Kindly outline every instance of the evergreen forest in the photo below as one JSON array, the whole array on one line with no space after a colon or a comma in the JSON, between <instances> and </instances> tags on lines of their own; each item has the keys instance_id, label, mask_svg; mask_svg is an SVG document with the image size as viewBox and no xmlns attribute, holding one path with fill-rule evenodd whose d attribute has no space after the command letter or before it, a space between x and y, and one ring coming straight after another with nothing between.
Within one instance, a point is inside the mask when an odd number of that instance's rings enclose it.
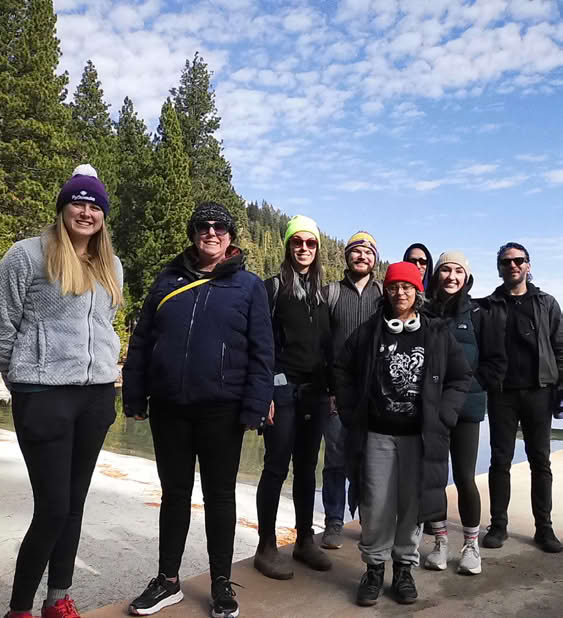
<instances>
[{"instance_id":1,"label":"evergreen forest","mask_svg":"<svg viewBox=\"0 0 563 618\"><path fill-rule=\"evenodd\" d=\"M265 278L277 272L284 255L283 238L288 217L266 201L259 204L246 202L233 186L231 166L224 156L222 144L215 136L221 122L216 106L211 72L198 52L186 61L177 83L163 102L157 129L152 134L135 109L133 101L126 96L118 113L112 118L96 68L91 61L87 62L76 90L68 97L69 74L57 72L61 55L52 0L3 0L0 15L0 258L15 241L37 234L54 220L56 197L78 163L91 162L109 192L111 207L109 222L115 251L123 263L125 275L125 303L118 315L117 327L124 343L152 280L162 267L185 248L187 241L187 222L195 205L206 199L223 203L237 219L238 243L247 253L247 268ZM320 248L326 281L341 279L344 267L344 242L323 235ZM383 276L387 263L380 263L378 277Z\"/></svg>"}]
</instances>

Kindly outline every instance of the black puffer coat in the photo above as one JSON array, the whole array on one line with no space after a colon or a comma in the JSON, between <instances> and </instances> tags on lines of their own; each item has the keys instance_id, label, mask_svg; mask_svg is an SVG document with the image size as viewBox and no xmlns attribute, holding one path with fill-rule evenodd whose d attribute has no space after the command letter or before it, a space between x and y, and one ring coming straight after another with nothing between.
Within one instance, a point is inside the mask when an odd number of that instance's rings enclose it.
<instances>
[{"instance_id":1,"label":"black puffer coat","mask_svg":"<svg viewBox=\"0 0 563 618\"><path fill-rule=\"evenodd\" d=\"M423 315L421 319L421 327L424 331L425 360L422 393L422 425L423 453L420 493L419 522L435 520L443 515L447 506L445 491L448 479L448 462L450 429L455 426L471 383L472 373L461 348L443 320L430 318ZM380 302L376 313L349 338L343 355L336 361L334 370L337 405L343 424L350 429L347 452L348 472L350 481L349 498L350 509L353 514L361 499L361 474L364 448L368 427L369 396L383 322L383 303Z\"/></svg>"}]
</instances>

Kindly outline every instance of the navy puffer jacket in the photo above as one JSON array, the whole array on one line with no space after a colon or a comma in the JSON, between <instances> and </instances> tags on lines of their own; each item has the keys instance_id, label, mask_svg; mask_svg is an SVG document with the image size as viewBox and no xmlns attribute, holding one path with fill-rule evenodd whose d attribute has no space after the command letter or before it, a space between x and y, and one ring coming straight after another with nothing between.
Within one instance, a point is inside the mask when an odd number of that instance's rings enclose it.
<instances>
[{"instance_id":1,"label":"navy puffer jacket","mask_svg":"<svg viewBox=\"0 0 563 618\"><path fill-rule=\"evenodd\" d=\"M197 258L192 247L179 255L158 275L145 301L138 324L132 336L123 373L123 396L126 416L145 416L148 396L179 405L238 405L241 411L241 423L257 427L264 423L273 394L274 348L270 312L265 288L258 276L243 269L245 259L241 251L232 247L226 260L209 273L212 281L173 296L158 309L158 305L168 294L200 278L196 270Z\"/></svg>"}]
</instances>

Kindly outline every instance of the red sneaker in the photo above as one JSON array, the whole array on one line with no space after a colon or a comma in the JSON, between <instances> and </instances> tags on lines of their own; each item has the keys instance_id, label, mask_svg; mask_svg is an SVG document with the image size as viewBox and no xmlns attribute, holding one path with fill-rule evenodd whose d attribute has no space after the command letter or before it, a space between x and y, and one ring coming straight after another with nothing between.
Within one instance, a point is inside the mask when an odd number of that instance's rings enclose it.
<instances>
[{"instance_id":1,"label":"red sneaker","mask_svg":"<svg viewBox=\"0 0 563 618\"><path fill-rule=\"evenodd\" d=\"M4 618L34 618L31 612L26 611L20 612L16 612L12 610L8 611Z\"/></svg>"},{"instance_id":2,"label":"red sneaker","mask_svg":"<svg viewBox=\"0 0 563 618\"><path fill-rule=\"evenodd\" d=\"M80 615L77 610L74 601L67 594L64 599L60 599L52 606L46 608L44 602L41 612L41 618L80 618Z\"/></svg>"}]
</instances>

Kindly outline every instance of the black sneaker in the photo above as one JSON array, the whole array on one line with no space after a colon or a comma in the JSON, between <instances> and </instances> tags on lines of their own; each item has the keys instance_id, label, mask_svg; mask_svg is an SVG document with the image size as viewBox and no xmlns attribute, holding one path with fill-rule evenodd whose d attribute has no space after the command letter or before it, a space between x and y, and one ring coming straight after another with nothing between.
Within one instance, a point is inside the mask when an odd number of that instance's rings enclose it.
<instances>
[{"instance_id":1,"label":"black sneaker","mask_svg":"<svg viewBox=\"0 0 563 618\"><path fill-rule=\"evenodd\" d=\"M481 543L482 547L489 548L501 548L506 540L508 539L506 528L493 524L488 527L488 531L484 537Z\"/></svg>"},{"instance_id":2,"label":"black sneaker","mask_svg":"<svg viewBox=\"0 0 563 618\"><path fill-rule=\"evenodd\" d=\"M411 565L397 562L393 562L393 576L391 589L397 601L402 604L412 604L417 600L418 596L414 580L411 571Z\"/></svg>"},{"instance_id":3,"label":"black sneaker","mask_svg":"<svg viewBox=\"0 0 563 618\"><path fill-rule=\"evenodd\" d=\"M542 551L549 553L558 553L563 551L563 545L556 537L551 527L538 528L534 537L534 541Z\"/></svg>"},{"instance_id":4,"label":"black sneaker","mask_svg":"<svg viewBox=\"0 0 563 618\"><path fill-rule=\"evenodd\" d=\"M213 580L211 592L212 597L210 602L211 604L211 618L236 618L239 614L239 605L235 598L236 594L232 588L232 585L241 586L231 581L223 575Z\"/></svg>"},{"instance_id":5,"label":"black sneaker","mask_svg":"<svg viewBox=\"0 0 563 618\"><path fill-rule=\"evenodd\" d=\"M331 520L326 525L322 538L321 547L328 549L339 549L343 546L342 535L343 522L339 520Z\"/></svg>"},{"instance_id":6,"label":"black sneaker","mask_svg":"<svg viewBox=\"0 0 563 618\"><path fill-rule=\"evenodd\" d=\"M375 604L378 598L382 588L384 579L384 563L376 565L368 565L367 569L361 579L357 594L357 604L364 607L371 606Z\"/></svg>"},{"instance_id":7,"label":"black sneaker","mask_svg":"<svg viewBox=\"0 0 563 618\"><path fill-rule=\"evenodd\" d=\"M181 601L184 595L180 588L179 579L175 583L166 579L165 574L159 574L157 578L153 578L143 593L131 602L129 606L129 613L132 615L151 615L168 606L172 605Z\"/></svg>"}]
</instances>

